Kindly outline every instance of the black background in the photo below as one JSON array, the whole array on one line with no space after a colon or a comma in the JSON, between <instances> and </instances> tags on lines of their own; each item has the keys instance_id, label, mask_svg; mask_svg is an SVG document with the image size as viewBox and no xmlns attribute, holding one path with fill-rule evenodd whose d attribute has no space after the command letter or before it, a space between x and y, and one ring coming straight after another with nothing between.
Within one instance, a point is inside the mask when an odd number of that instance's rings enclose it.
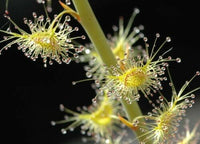
<instances>
[{"instance_id":1,"label":"black background","mask_svg":"<svg viewBox=\"0 0 200 144\"><path fill-rule=\"evenodd\" d=\"M89 105L95 94L89 85L93 82L87 82L74 86L71 85L71 81L86 78L81 64L72 63L69 65L60 65L56 64L44 68L40 58L36 63L26 58L21 51L18 51L16 46L12 46L8 51L4 51L0 58L0 80L1 112L1 120L4 120L1 124L3 134L9 137L6 143L10 143L10 140L15 140L16 143L27 144L60 144L61 142L70 143L68 140L76 136L76 132L64 136L60 133L60 129L65 125L53 127L49 124L51 120L59 120L63 119L63 113L60 112L58 106L62 102L65 106L74 110L78 105ZM199 9L194 1L162 0L155 0L151 1L147 0L89 0L94 11L105 33L112 33L111 25L118 25L118 20L119 16L123 16L126 22L128 20L134 7L140 8L140 12L135 21L136 25L142 24L145 28L143 32L149 38L150 43L154 41L155 33L160 32L162 42L166 36L171 36L172 42L167 46L174 49L168 54L174 57L180 57L183 61L179 64L174 63L170 65L171 71L174 81L178 88L198 70L200 70L199 43L199 24L196 23L199 21ZM37 4L35 0L17 0L19 1L10 0L9 9L11 18L23 29L28 29L23 23L23 16L32 19L32 12L35 11L39 14L44 14L42 5ZM9 25L3 26L7 21L3 16L6 1L0 0L0 25L1 29L5 29ZM57 13L63 10L56 0L53 0L53 13ZM149 111L148 103L142 99L139 104L143 107L143 112ZM200 85L198 77L191 85L191 89ZM163 91L170 96L168 87ZM81 27L74 21L70 24ZM80 30L82 34L85 31ZM86 43L90 40L86 39Z\"/></svg>"}]
</instances>

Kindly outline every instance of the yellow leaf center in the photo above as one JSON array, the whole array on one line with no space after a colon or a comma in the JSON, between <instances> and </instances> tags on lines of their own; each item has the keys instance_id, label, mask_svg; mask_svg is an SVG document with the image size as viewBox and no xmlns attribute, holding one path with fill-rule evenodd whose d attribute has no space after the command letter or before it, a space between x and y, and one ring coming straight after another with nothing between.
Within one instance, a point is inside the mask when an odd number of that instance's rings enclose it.
<instances>
[{"instance_id":1,"label":"yellow leaf center","mask_svg":"<svg viewBox=\"0 0 200 144\"><path fill-rule=\"evenodd\" d=\"M135 67L133 68L132 68L126 71L123 75L119 76L119 81L123 82L125 86L130 87L136 87L141 86L146 82L147 76L146 71L141 67Z\"/></svg>"},{"instance_id":2,"label":"yellow leaf center","mask_svg":"<svg viewBox=\"0 0 200 144\"><path fill-rule=\"evenodd\" d=\"M82 118L80 119L91 120L91 123L92 121L94 125L95 124L99 126L106 126L110 124L112 119L111 116L113 113L113 108L112 104L108 102L108 98L106 97L104 97L104 99L99 108L94 112L90 114L83 114L78 117Z\"/></svg>"},{"instance_id":3,"label":"yellow leaf center","mask_svg":"<svg viewBox=\"0 0 200 144\"><path fill-rule=\"evenodd\" d=\"M54 49L58 48L58 43L57 45L56 37L54 36L50 36L48 32L37 32L32 35L31 36L32 41L37 44L41 46L43 48L50 50L56 50Z\"/></svg>"}]
</instances>

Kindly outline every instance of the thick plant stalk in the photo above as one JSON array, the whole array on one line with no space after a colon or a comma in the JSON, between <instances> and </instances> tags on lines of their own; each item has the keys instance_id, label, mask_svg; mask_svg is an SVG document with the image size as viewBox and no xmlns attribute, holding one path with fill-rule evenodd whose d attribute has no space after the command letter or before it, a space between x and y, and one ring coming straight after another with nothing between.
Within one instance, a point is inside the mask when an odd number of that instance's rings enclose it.
<instances>
[{"instance_id":1,"label":"thick plant stalk","mask_svg":"<svg viewBox=\"0 0 200 144\"><path fill-rule=\"evenodd\" d=\"M94 45L99 55L107 66L111 66L116 64L117 62L113 54L112 53L111 49L110 49L105 36L101 29L101 28L98 22L97 21L95 16L87 0L74 0L74 4L78 13L80 17L80 22L83 27L87 33L90 39Z\"/></svg>"},{"instance_id":2,"label":"thick plant stalk","mask_svg":"<svg viewBox=\"0 0 200 144\"><path fill-rule=\"evenodd\" d=\"M80 22L90 39L94 46L95 46L96 50L104 63L105 64L109 67L117 64L117 61L108 44L105 36L94 14L89 4L88 0L73 0L73 2L78 13L80 17ZM121 102L123 106L129 120L130 121L132 121L135 117L143 115L142 114L142 113L139 106L137 102L133 102L132 104L127 104L122 98ZM142 141L142 138L140 136L143 134L138 130L135 131L137 137L138 137L139 141Z\"/></svg>"}]
</instances>

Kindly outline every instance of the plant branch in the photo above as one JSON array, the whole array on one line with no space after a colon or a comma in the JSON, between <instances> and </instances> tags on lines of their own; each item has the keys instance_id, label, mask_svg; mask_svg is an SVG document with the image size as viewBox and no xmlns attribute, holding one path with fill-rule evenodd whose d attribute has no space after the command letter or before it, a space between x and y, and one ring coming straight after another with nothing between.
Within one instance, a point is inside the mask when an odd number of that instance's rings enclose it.
<instances>
[{"instance_id":1,"label":"plant branch","mask_svg":"<svg viewBox=\"0 0 200 144\"><path fill-rule=\"evenodd\" d=\"M73 0L73 2L78 13L80 17L80 22L83 27L84 28L92 43L93 43L96 50L104 63L105 64L109 67L111 66L115 66L117 63L117 61L114 55L107 42L107 40L96 18L89 4L88 0ZM139 106L137 102L133 102L132 104L128 104L122 99L121 98L121 102L123 106L129 120L129 121L133 121L133 119L137 117L142 115L142 113ZM140 130L135 131L135 132L137 136L138 137L143 134L140 131ZM140 141L143 141L141 140L143 139L139 138Z\"/></svg>"}]
</instances>

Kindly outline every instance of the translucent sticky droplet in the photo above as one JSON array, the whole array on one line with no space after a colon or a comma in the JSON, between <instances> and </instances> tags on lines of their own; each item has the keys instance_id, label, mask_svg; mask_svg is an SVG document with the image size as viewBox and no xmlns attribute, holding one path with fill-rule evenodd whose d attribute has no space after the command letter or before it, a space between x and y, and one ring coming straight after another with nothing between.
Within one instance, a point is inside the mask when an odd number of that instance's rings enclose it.
<instances>
[{"instance_id":1,"label":"translucent sticky droplet","mask_svg":"<svg viewBox=\"0 0 200 144\"><path fill-rule=\"evenodd\" d=\"M138 8L134 8L134 13L138 14L139 12L140 14L140 10Z\"/></svg>"},{"instance_id":2,"label":"translucent sticky droplet","mask_svg":"<svg viewBox=\"0 0 200 144\"><path fill-rule=\"evenodd\" d=\"M152 116L152 113L150 112L147 113L149 114L147 115Z\"/></svg>"},{"instance_id":3,"label":"translucent sticky droplet","mask_svg":"<svg viewBox=\"0 0 200 144\"><path fill-rule=\"evenodd\" d=\"M86 39L86 37L87 36L83 35L82 34L81 39L85 40L83 39Z\"/></svg>"},{"instance_id":4,"label":"translucent sticky droplet","mask_svg":"<svg viewBox=\"0 0 200 144\"><path fill-rule=\"evenodd\" d=\"M91 50L90 52L90 49L86 49L85 52L86 54L90 54Z\"/></svg>"},{"instance_id":5,"label":"translucent sticky droplet","mask_svg":"<svg viewBox=\"0 0 200 144\"><path fill-rule=\"evenodd\" d=\"M71 39L66 39L66 42L69 43L71 42Z\"/></svg>"},{"instance_id":6,"label":"translucent sticky droplet","mask_svg":"<svg viewBox=\"0 0 200 144\"><path fill-rule=\"evenodd\" d=\"M69 0L65 0L65 3L68 5L72 4L71 3L71 1Z\"/></svg>"},{"instance_id":7,"label":"translucent sticky droplet","mask_svg":"<svg viewBox=\"0 0 200 144\"><path fill-rule=\"evenodd\" d=\"M156 37L159 38L160 36L160 34L158 33L156 33Z\"/></svg>"},{"instance_id":8,"label":"translucent sticky droplet","mask_svg":"<svg viewBox=\"0 0 200 144\"><path fill-rule=\"evenodd\" d=\"M164 97L163 99L163 96L159 96L159 100L162 101L163 101Z\"/></svg>"},{"instance_id":9,"label":"translucent sticky droplet","mask_svg":"<svg viewBox=\"0 0 200 144\"><path fill-rule=\"evenodd\" d=\"M61 129L61 133L63 134L67 134L67 131L65 129Z\"/></svg>"},{"instance_id":10,"label":"translucent sticky droplet","mask_svg":"<svg viewBox=\"0 0 200 144\"><path fill-rule=\"evenodd\" d=\"M73 131L74 131L74 128L72 127L68 130Z\"/></svg>"},{"instance_id":11,"label":"translucent sticky droplet","mask_svg":"<svg viewBox=\"0 0 200 144\"><path fill-rule=\"evenodd\" d=\"M51 6L47 6L47 10L49 13L52 12L52 7Z\"/></svg>"},{"instance_id":12,"label":"translucent sticky droplet","mask_svg":"<svg viewBox=\"0 0 200 144\"><path fill-rule=\"evenodd\" d=\"M166 37L166 41L169 42L171 42L171 38L170 37Z\"/></svg>"},{"instance_id":13,"label":"translucent sticky droplet","mask_svg":"<svg viewBox=\"0 0 200 144\"><path fill-rule=\"evenodd\" d=\"M33 12L32 14L34 18L37 18L37 16L36 12Z\"/></svg>"},{"instance_id":14,"label":"translucent sticky droplet","mask_svg":"<svg viewBox=\"0 0 200 144\"><path fill-rule=\"evenodd\" d=\"M69 22L71 19L71 17L70 16L66 16L65 19L65 20Z\"/></svg>"},{"instance_id":15,"label":"translucent sticky droplet","mask_svg":"<svg viewBox=\"0 0 200 144\"><path fill-rule=\"evenodd\" d=\"M44 1L42 0L37 0L38 3L42 3Z\"/></svg>"},{"instance_id":16,"label":"translucent sticky droplet","mask_svg":"<svg viewBox=\"0 0 200 144\"><path fill-rule=\"evenodd\" d=\"M51 121L51 125L54 126L56 125L56 122L55 121Z\"/></svg>"},{"instance_id":17,"label":"translucent sticky droplet","mask_svg":"<svg viewBox=\"0 0 200 144\"><path fill-rule=\"evenodd\" d=\"M146 42L149 40L147 39L149 38L145 37L142 39Z\"/></svg>"},{"instance_id":18,"label":"translucent sticky droplet","mask_svg":"<svg viewBox=\"0 0 200 144\"><path fill-rule=\"evenodd\" d=\"M190 107L188 108L192 108L193 105L191 103L187 105Z\"/></svg>"},{"instance_id":19,"label":"translucent sticky droplet","mask_svg":"<svg viewBox=\"0 0 200 144\"><path fill-rule=\"evenodd\" d=\"M45 62L44 67L47 68L47 64Z\"/></svg>"},{"instance_id":20,"label":"translucent sticky droplet","mask_svg":"<svg viewBox=\"0 0 200 144\"><path fill-rule=\"evenodd\" d=\"M75 27L74 30L77 31L80 29L77 27Z\"/></svg>"},{"instance_id":21,"label":"translucent sticky droplet","mask_svg":"<svg viewBox=\"0 0 200 144\"><path fill-rule=\"evenodd\" d=\"M49 63L49 65L53 65L53 61L50 60Z\"/></svg>"},{"instance_id":22,"label":"translucent sticky droplet","mask_svg":"<svg viewBox=\"0 0 200 144\"><path fill-rule=\"evenodd\" d=\"M64 111L65 108L63 104L60 104L59 107L60 111Z\"/></svg>"},{"instance_id":23,"label":"translucent sticky droplet","mask_svg":"<svg viewBox=\"0 0 200 144\"><path fill-rule=\"evenodd\" d=\"M180 58L176 58L176 62L179 63L181 62L181 59Z\"/></svg>"},{"instance_id":24,"label":"translucent sticky droplet","mask_svg":"<svg viewBox=\"0 0 200 144\"><path fill-rule=\"evenodd\" d=\"M196 102L193 100L190 101L192 105L193 104Z\"/></svg>"},{"instance_id":25,"label":"translucent sticky droplet","mask_svg":"<svg viewBox=\"0 0 200 144\"><path fill-rule=\"evenodd\" d=\"M75 57L73 58L78 58L80 56L76 53L72 55Z\"/></svg>"},{"instance_id":26,"label":"translucent sticky droplet","mask_svg":"<svg viewBox=\"0 0 200 144\"><path fill-rule=\"evenodd\" d=\"M93 77L92 76L92 73L88 72L86 72L86 76L89 78Z\"/></svg>"},{"instance_id":27,"label":"translucent sticky droplet","mask_svg":"<svg viewBox=\"0 0 200 144\"><path fill-rule=\"evenodd\" d=\"M117 32L119 28L115 25L112 26L113 31Z\"/></svg>"},{"instance_id":28,"label":"translucent sticky droplet","mask_svg":"<svg viewBox=\"0 0 200 144\"><path fill-rule=\"evenodd\" d=\"M139 28L135 27L134 27L133 31L137 33L141 32L140 31Z\"/></svg>"},{"instance_id":29,"label":"translucent sticky droplet","mask_svg":"<svg viewBox=\"0 0 200 144\"><path fill-rule=\"evenodd\" d=\"M65 61L66 64L69 64L71 62L71 58L67 58Z\"/></svg>"},{"instance_id":30,"label":"translucent sticky droplet","mask_svg":"<svg viewBox=\"0 0 200 144\"><path fill-rule=\"evenodd\" d=\"M193 94L191 94L191 98L193 98L194 100L195 96L194 94Z\"/></svg>"},{"instance_id":31,"label":"translucent sticky droplet","mask_svg":"<svg viewBox=\"0 0 200 144\"><path fill-rule=\"evenodd\" d=\"M189 103L189 100L187 99L184 100L186 101L184 102Z\"/></svg>"},{"instance_id":32,"label":"translucent sticky droplet","mask_svg":"<svg viewBox=\"0 0 200 144\"><path fill-rule=\"evenodd\" d=\"M87 142L87 138L82 138L82 142L85 143ZM85 134L85 133L84 132L84 134Z\"/></svg>"},{"instance_id":33,"label":"translucent sticky droplet","mask_svg":"<svg viewBox=\"0 0 200 144\"><path fill-rule=\"evenodd\" d=\"M72 85L76 85L76 82L74 81L72 81Z\"/></svg>"},{"instance_id":34,"label":"translucent sticky droplet","mask_svg":"<svg viewBox=\"0 0 200 144\"><path fill-rule=\"evenodd\" d=\"M106 144L109 144L110 142L109 138L108 140L107 138L105 141Z\"/></svg>"},{"instance_id":35,"label":"translucent sticky droplet","mask_svg":"<svg viewBox=\"0 0 200 144\"><path fill-rule=\"evenodd\" d=\"M97 102L96 98L93 98L92 101L94 103L96 103Z\"/></svg>"},{"instance_id":36,"label":"translucent sticky droplet","mask_svg":"<svg viewBox=\"0 0 200 144\"><path fill-rule=\"evenodd\" d=\"M8 15L9 15L9 11L7 10L5 10L5 14Z\"/></svg>"},{"instance_id":37,"label":"translucent sticky droplet","mask_svg":"<svg viewBox=\"0 0 200 144\"><path fill-rule=\"evenodd\" d=\"M200 74L199 70L198 72L197 70L196 75L199 76Z\"/></svg>"}]
</instances>

